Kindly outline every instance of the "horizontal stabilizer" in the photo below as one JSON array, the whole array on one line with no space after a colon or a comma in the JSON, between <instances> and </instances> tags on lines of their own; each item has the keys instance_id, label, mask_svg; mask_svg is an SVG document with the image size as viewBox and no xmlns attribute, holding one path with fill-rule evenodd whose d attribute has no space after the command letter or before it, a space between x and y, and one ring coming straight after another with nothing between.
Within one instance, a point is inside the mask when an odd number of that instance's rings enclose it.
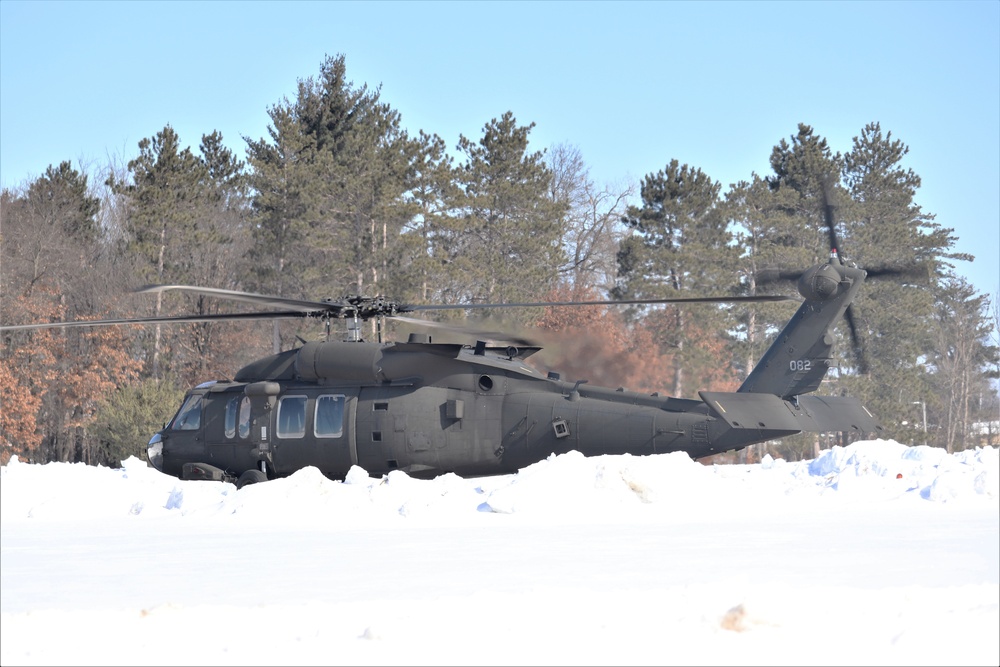
<instances>
[{"instance_id":1,"label":"horizontal stabilizer","mask_svg":"<svg viewBox=\"0 0 1000 667\"><path fill-rule=\"evenodd\" d=\"M868 410L857 398L813 395L799 397L798 402L801 409L809 414L816 421L817 427L803 430L816 432L849 431L853 430L869 433L881 431L882 427Z\"/></svg>"},{"instance_id":2,"label":"horizontal stabilizer","mask_svg":"<svg viewBox=\"0 0 1000 667\"><path fill-rule=\"evenodd\" d=\"M874 432L882 429L872 415L859 401L854 398L810 395L798 397L796 403L784 400L774 394L752 393L700 392L701 398L708 406L714 416L724 421L733 429L741 429L822 432L857 431L864 432Z\"/></svg>"},{"instance_id":3,"label":"horizontal stabilizer","mask_svg":"<svg viewBox=\"0 0 1000 667\"><path fill-rule=\"evenodd\" d=\"M704 402L708 405L714 416L728 423L730 427L738 429L756 429L796 431L806 430L781 398L773 394L712 392L703 391L698 393Z\"/></svg>"}]
</instances>

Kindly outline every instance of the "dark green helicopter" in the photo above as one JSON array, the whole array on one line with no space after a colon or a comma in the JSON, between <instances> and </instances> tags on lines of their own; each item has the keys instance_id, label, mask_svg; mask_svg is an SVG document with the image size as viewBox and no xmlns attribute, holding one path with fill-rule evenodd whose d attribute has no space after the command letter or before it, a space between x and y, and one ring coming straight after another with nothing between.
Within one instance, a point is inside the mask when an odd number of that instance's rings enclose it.
<instances>
[{"instance_id":1,"label":"dark green helicopter","mask_svg":"<svg viewBox=\"0 0 1000 667\"><path fill-rule=\"evenodd\" d=\"M704 297L654 300L462 305L404 305L384 299L353 296L335 300L311 301L208 288L172 285L148 286L139 292L183 291L277 309L265 312L2 326L0 330L135 323L320 318L327 323L327 339L259 359L243 367L231 380L206 382L190 390L176 414L148 443L148 460L157 470L184 479L223 480L241 486L289 475L311 465L329 477L341 480L355 464L376 477L397 469L423 479L451 472L465 477L510 473L552 455L576 450L585 455L620 454L645 455L683 451L695 459L802 432L849 432L859 435L878 433L883 429L857 398L813 395L833 364L833 324L845 315L857 342L850 306L868 273L841 260L834 249L828 261L797 274L776 273L772 278L796 278L804 301L736 392L699 392L700 399L684 399L588 385L586 379L562 380L557 373L542 374L523 361L541 348L530 344L495 345L481 339L473 345L434 343L428 334L411 334L406 342L382 342L384 319L434 324L401 315L417 311L503 307L795 300L786 296ZM337 319L361 321L377 321L378 342L329 340L330 322ZM837 245L831 226L831 248Z\"/></svg>"}]
</instances>

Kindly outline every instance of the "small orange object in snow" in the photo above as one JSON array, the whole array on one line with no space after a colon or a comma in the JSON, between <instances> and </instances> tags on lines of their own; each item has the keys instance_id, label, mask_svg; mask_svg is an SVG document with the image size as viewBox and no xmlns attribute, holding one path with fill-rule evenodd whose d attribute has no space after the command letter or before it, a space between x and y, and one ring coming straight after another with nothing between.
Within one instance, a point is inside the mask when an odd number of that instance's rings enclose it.
<instances>
[{"instance_id":1,"label":"small orange object in snow","mask_svg":"<svg viewBox=\"0 0 1000 667\"><path fill-rule=\"evenodd\" d=\"M902 479L903 477L902 473L898 473L896 476L897 479Z\"/></svg>"}]
</instances>

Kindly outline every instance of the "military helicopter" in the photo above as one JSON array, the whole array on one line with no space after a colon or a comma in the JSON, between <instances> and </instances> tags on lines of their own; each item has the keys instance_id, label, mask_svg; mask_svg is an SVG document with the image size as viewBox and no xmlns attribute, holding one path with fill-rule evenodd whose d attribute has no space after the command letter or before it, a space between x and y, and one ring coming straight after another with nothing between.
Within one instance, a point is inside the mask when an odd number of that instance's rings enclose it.
<instances>
[{"instance_id":1,"label":"military helicopter","mask_svg":"<svg viewBox=\"0 0 1000 667\"><path fill-rule=\"evenodd\" d=\"M377 477L398 469L420 479L451 473L469 477L511 473L549 456L576 450L587 456L607 454L647 455L683 451L695 459L802 432L850 432L861 435L883 431L874 416L854 397L813 395L833 364L833 323L845 315L856 337L849 306L869 273L839 259L832 225L830 259L803 272L771 276L796 279L803 302L736 392L700 392L697 400L587 385L587 379L562 380L558 373L536 371L524 361L542 348L523 340L497 344L482 338L474 344L435 343L429 334L411 333L406 342L383 342L381 325L387 318L430 326L432 322L405 317L404 313L449 309L668 303L797 300L786 296L708 297L642 300L444 305L405 305L376 296L313 301L185 285L152 285L137 291L149 294L174 291L220 298L274 309L262 312L0 326L0 330L143 323L318 318L327 324L327 338L250 362L229 380L208 381L190 390L173 418L147 442L148 461L156 469L185 480L215 480L243 486L285 476L312 465L330 478L343 479L354 465ZM354 335L345 340L330 340L330 324L335 319L351 320ZM371 320L377 323L378 341L361 340L358 323Z\"/></svg>"},{"instance_id":2,"label":"military helicopter","mask_svg":"<svg viewBox=\"0 0 1000 667\"><path fill-rule=\"evenodd\" d=\"M867 273L840 260L835 251L828 261L803 272L797 284L804 301L736 392L699 392L700 401L588 385L584 378L565 382L554 371L544 375L523 361L541 347L478 340L474 345L434 343L428 334L411 333L406 342L316 340L247 364L229 381L207 381L189 391L175 416L148 442L147 458L156 469L176 477L234 482L238 487L288 475L305 466L315 466L327 476L342 479L355 464L376 477L397 469L415 477L431 477L450 472L466 477L510 473L552 455L576 450L585 455L622 454L644 455L682 451L698 458L801 432L880 432L875 417L854 398L812 395L832 364L832 324L845 313ZM346 297L338 300L310 301L201 287L163 285L140 288L141 293L182 291L282 309L266 312L2 326L0 330L110 324L319 317L329 324L332 319L427 322L405 317L401 313L448 308L621 304L651 303L647 301L604 301L446 306L404 305L380 298ZM654 302L778 301L791 296L668 298Z\"/></svg>"}]
</instances>

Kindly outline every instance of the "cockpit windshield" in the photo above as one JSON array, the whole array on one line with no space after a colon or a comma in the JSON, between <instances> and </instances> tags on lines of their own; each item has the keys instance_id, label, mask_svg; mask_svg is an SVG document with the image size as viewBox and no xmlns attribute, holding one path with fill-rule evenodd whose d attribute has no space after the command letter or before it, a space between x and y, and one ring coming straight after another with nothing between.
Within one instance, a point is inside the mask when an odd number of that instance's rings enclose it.
<instances>
[{"instance_id":1,"label":"cockpit windshield","mask_svg":"<svg viewBox=\"0 0 1000 667\"><path fill-rule=\"evenodd\" d=\"M171 428L174 430L197 430L200 426L202 395L198 394L188 396L173 420Z\"/></svg>"}]
</instances>

